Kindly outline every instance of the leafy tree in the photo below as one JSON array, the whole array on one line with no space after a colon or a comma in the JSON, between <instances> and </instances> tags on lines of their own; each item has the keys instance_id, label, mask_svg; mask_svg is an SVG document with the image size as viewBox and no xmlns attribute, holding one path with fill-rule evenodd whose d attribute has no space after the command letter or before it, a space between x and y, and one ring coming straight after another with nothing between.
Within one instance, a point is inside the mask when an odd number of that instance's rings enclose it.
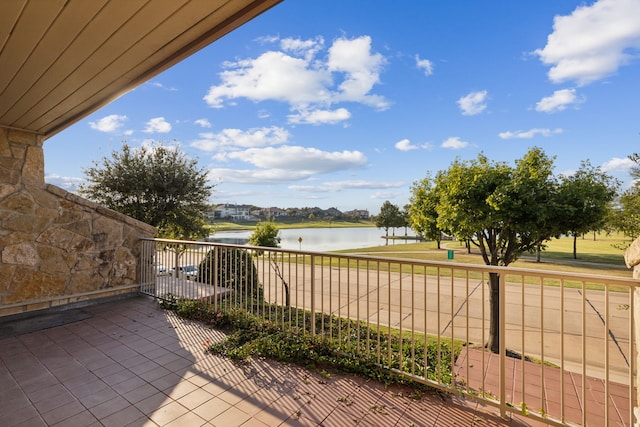
<instances>
[{"instance_id":1,"label":"leafy tree","mask_svg":"<svg viewBox=\"0 0 640 427\"><path fill-rule=\"evenodd\" d=\"M490 162L482 153L476 160L468 161L456 160L448 170L439 172L436 177L434 192L439 196L436 207L438 228L450 231L460 239L470 239L471 243L478 247L486 265L508 266L524 252L534 249L543 237L531 230L536 230L547 220L544 208L550 197L547 182L551 177L552 161L539 149L533 148L513 168L502 162ZM488 347L494 352L499 352L499 273L490 273L490 326Z\"/></svg>"},{"instance_id":2,"label":"leafy tree","mask_svg":"<svg viewBox=\"0 0 640 427\"><path fill-rule=\"evenodd\" d=\"M640 187L634 186L626 191L619 197L618 204L618 209L612 210L610 218L611 226L622 233L631 242L640 236Z\"/></svg>"},{"instance_id":3,"label":"leafy tree","mask_svg":"<svg viewBox=\"0 0 640 427\"><path fill-rule=\"evenodd\" d=\"M253 246L274 247L279 247L281 240L278 227L268 217L267 221L258 223L249 239L248 243Z\"/></svg>"},{"instance_id":4,"label":"leafy tree","mask_svg":"<svg viewBox=\"0 0 640 427\"><path fill-rule=\"evenodd\" d=\"M414 231L425 238L436 241L438 250L441 246L442 231L438 225L438 215L437 208L439 201L439 197L436 189L434 180L429 177L427 177L413 184L412 189L412 195L408 206L409 220L409 224Z\"/></svg>"},{"instance_id":5,"label":"leafy tree","mask_svg":"<svg viewBox=\"0 0 640 427\"><path fill-rule=\"evenodd\" d=\"M407 204L402 208L404 209L400 212L402 220L402 227L404 227L405 231L405 237L407 236L408 232L408 230L407 230L410 226L411 225L410 220L410 215L409 210L410 206Z\"/></svg>"},{"instance_id":6,"label":"leafy tree","mask_svg":"<svg viewBox=\"0 0 640 427\"><path fill-rule=\"evenodd\" d=\"M268 247L272 247L276 248L280 247L281 238L279 236L279 228L269 219L265 222L259 222L250 237L248 243L253 246ZM271 267L282 282L285 295L285 304L288 308L290 305L290 288L281 271L277 259L277 255L271 252L268 252L269 263ZM258 251L258 255L262 255L263 251Z\"/></svg>"},{"instance_id":7,"label":"leafy tree","mask_svg":"<svg viewBox=\"0 0 640 427\"><path fill-rule=\"evenodd\" d=\"M634 162L635 166L631 168L630 173L634 181L632 187L621 194L618 200L616 209L612 209L609 218L609 226L621 232L632 242L640 236L640 153L633 153L627 157ZM628 244L620 246L626 248Z\"/></svg>"},{"instance_id":8,"label":"leafy tree","mask_svg":"<svg viewBox=\"0 0 640 427\"><path fill-rule=\"evenodd\" d=\"M88 183L80 187L80 193L90 199L107 207L156 227L160 237L194 239L206 236L207 232L205 225L209 206L207 202L211 195L214 186L209 184L206 170L197 168L197 161L189 158L175 147L164 146L158 143L148 147L133 148L125 143L120 150L114 150L109 158L105 156L100 162L94 162L94 166L84 170Z\"/></svg>"},{"instance_id":9,"label":"leafy tree","mask_svg":"<svg viewBox=\"0 0 640 427\"><path fill-rule=\"evenodd\" d=\"M591 231L598 231L604 227L610 210L610 205L617 193L619 182L596 167L592 166L588 161L583 161L578 171L574 174L563 178L558 191L559 201L563 206L562 224L564 229L573 236L573 258L577 259L577 237Z\"/></svg>"},{"instance_id":10,"label":"leafy tree","mask_svg":"<svg viewBox=\"0 0 640 427\"><path fill-rule=\"evenodd\" d=\"M388 237L389 228L401 227L403 223L402 216L399 209L397 205L395 205L388 201L385 201L381 207L380 214L376 216L375 223L376 227L385 229L385 235Z\"/></svg>"}]
</instances>

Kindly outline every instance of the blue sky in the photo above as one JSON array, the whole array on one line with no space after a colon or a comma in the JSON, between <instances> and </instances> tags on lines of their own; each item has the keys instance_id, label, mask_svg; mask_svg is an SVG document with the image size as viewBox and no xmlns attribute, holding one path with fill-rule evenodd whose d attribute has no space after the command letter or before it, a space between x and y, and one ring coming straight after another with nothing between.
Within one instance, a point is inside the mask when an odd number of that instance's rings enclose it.
<instances>
[{"instance_id":1,"label":"blue sky","mask_svg":"<svg viewBox=\"0 0 640 427\"><path fill-rule=\"evenodd\" d=\"M335 207L341 210L366 209L376 215L386 199L401 207L408 203L412 183L447 167L456 159L474 159L481 152L491 159L512 163L531 147L538 146L555 159L555 173L572 173L585 159L628 184L630 162L626 156L640 150L640 0L555 1L404 1L286 0L259 17L45 142L45 180L73 191L83 178L83 171L125 142L136 147L153 141L176 145L205 168L216 185L211 203L252 204L263 207Z\"/></svg>"}]
</instances>

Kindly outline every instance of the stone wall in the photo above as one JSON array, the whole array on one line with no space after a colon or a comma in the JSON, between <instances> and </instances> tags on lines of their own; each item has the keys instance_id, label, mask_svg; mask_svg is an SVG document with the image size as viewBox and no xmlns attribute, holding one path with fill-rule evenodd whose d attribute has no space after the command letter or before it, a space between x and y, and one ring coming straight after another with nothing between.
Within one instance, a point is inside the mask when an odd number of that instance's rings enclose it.
<instances>
[{"instance_id":1,"label":"stone wall","mask_svg":"<svg viewBox=\"0 0 640 427\"><path fill-rule=\"evenodd\" d=\"M96 291L114 289L138 283L138 264L141 237L154 237L155 228L93 203L57 187L44 183L43 138L38 135L0 127L0 315L4 314L2 307L27 307L29 302L55 300L74 295L87 294L104 295Z\"/></svg>"}]
</instances>

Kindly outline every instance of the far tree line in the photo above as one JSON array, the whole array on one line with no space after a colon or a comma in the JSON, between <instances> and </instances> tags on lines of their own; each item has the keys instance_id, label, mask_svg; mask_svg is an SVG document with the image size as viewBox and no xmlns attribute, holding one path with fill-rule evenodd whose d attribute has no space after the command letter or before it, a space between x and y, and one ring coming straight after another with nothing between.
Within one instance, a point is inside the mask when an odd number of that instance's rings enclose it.
<instances>
[{"instance_id":1,"label":"far tree line","mask_svg":"<svg viewBox=\"0 0 640 427\"><path fill-rule=\"evenodd\" d=\"M577 239L593 234L595 240L597 233L620 233L627 238L629 243L640 236L640 155L635 154L628 157L638 165L630 170L635 183L628 189L620 193L620 182L586 160L582 162L580 168L572 175L552 175L553 159L546 156L542 150L533 147L522 159L516 161L516 166L510 173L516 172L520 163L522 168L537 157L537 171L540 177L536 183L527 182L519 178L513 180L507 175L506 179L510 181L510 193L517 187L524 186L519 189L537 195L526 200L527 206L539 215L529 215L530 220L537 217L543 222L536 224L538 234L535 245L528 252L536 253L538 262L546 241L563 236L569 236L574 239L573 258L577 258ZM463 233L456 235L457 227L452 227L445 222L447 212L462 221L462 217L471 214L484 216L488 212L478 208L488 204L498 208L496 198L507 198L506 188L493 183L479 193L471 189L470 182L458 182L455 189L460 192L457 196L466 199L468 211L449 212L453 206L448 198L441 204L439 194L445 187L445 178L461 180L463 176L453 176L464 169L472 173L475 180L481 179L477 172L483 171L482 180L499 173L506 164L492 162L481 154L477 159L469 162L455 161L449 169L438 172L435 176L430 175L412 185L410 202L402 208L388 201L383 202L378 215L373 217L376 226L385 230L387 236L397 228L411 228L420 236L436 242L439 249L443 236L454 236L466 242L469 250L474 243ZM505 208L518 209L517 203L507 206L498 206L503 214ZM516 212L509 210L505 215L513 220ZM472 202L480 205L468 206ZM450 181L447 190L451 189Z\"/></svg>"}]
</instances>

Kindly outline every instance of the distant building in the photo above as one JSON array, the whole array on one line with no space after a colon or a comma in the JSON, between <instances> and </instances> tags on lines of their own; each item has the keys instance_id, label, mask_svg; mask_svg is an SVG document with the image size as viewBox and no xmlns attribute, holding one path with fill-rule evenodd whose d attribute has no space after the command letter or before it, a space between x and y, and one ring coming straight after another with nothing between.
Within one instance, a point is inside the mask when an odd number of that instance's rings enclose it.
<instances>
[{"instance_id":1,"label":"distant building","mask_svg":"<svg viewBox=\"0 0 640 427\"><path fill-rule=\"evenodd\" d=\"M286 211L283 209L276 207L271 207L267 208L263 208L256 210L253 212L254 214L264 218L271 217L283 217L288 215Z\"/></svg>"},{"instance_id":2,"label":"distant building","mask_svg":"<svg viewBox=\"0 0 640 427\"><path fill-rule=\"evenodd\" d=\"M341 211L334 207L332 207L324 211L323 212L323 216L327 216L335 218L339 218L343 216L343 214Z\"/></svg>"},{"instance_id":3,"label":"distant building","mask_svg":"<svg viewBox=\"0 0 640 427\"><path fill-rule=\"evenodd\" d=\"M214 213L214 218L218 219L222 219L226 218L230 219L243 221L247 221L255 219L251 214L250 209L250 205L223 204L215 207L213 211Z\"/></svg>"},{"instance_id":4,"label":"distant building","mask_svg":"<svg viewBox=\"0 0 640 427\"><path fill-rule=\"evenodd\" d=\"M360 210L356 209L354 210L342 212L345 217L355 218L366 219L370 219L370 215L368 210L364 209L365 210Z\"/></svg>"}]
</instances>

